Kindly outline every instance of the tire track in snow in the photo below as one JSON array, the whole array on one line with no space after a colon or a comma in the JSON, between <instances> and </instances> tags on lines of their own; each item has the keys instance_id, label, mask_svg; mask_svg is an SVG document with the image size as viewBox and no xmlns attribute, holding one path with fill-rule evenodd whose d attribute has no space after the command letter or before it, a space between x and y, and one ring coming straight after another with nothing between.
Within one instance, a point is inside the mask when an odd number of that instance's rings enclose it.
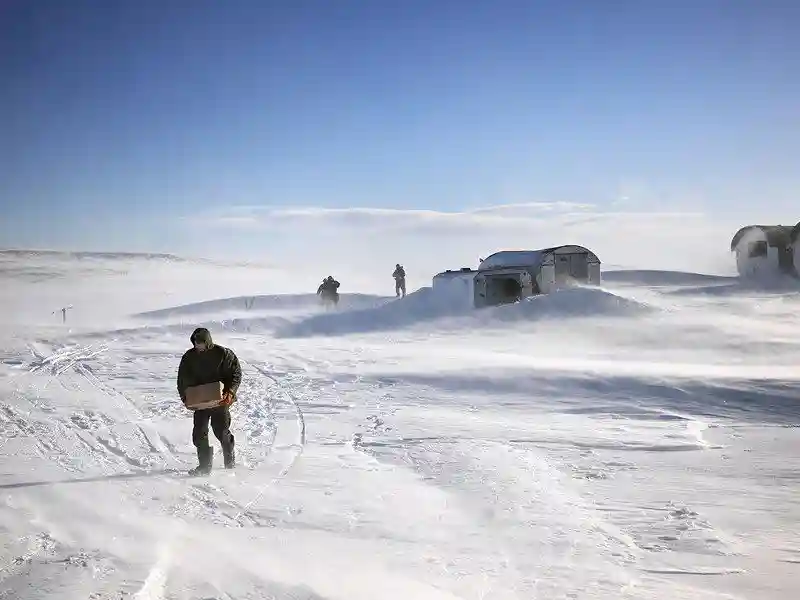
<instances>
[{"instance_id":1,"label":"tire track in snow","mask_svg":"<svg viewBox=\"0 0 800 600\"><path fill-rule=\"evenodd\" d=\"M151 473L153 466L148 457L156 455L165 460L165 466L169 459L188 470L189 465L180 459L176 446L160 433L150 436L141 425L132 425L131 435L150 453L143 457L134 455L127 449L113 429L121 424L102 414L90 410L72 414L69 420L62 423L75 440L88 454L87 458L99 466L105 475L146 474ZM224 490L207 482L191 482L192 493L184 497L189 504L215 511L226 521L231 518L216 510L220 507L226 507L241 514L247 511ZM57 462L66 470L73 473L82 472L60 458L69 453L65 449L52 445L49 440L65 439L46 431L41 434L24 419L16 418L10 422L21 433L30 437L38 449L37 454L45 458L55 453L59 458ZM101 382L90 370L81 368L74 359L80 352L61 353L48 362L61 363L60 373L66 372L71 367L97 390L107 396L120 396L112 386ZM166 480L182 486L186 485L173 472L168 472ZM185 506L182 510L179 505L173 507L173 514L195 512L191 506ZM247 515L254 525L263 525L263 520L252 515ZM9 419L0 410L0 418L3 423L9 423ZM34 368L33 373L42 370ZM135 409L135 405L128 403Z\"/></svg>"},{"instance_id":2,"label":"tire track in snow","mask_svg":"<svg viewBox=\"0 0 800 600\"><path fill-rule=\"evenodd\" d=\"M84 364L76 364L75 369L78 374L84 377L89 384L109 398L121 399L123 401L122 406L123 410L128 409L132 409L138 421L142 421L146 419L140 408L125 394L121 392L109 384L102 381Z\"/></svg>"},{"instance_id":3,"label":"tire track in snow","mask_svg":"<svg viewBox=\"0 0 800 600\"><path fill-rule=\"evenodd\" d=\"M89 345L56 352L49 357L42 358L39 364L30 371L35 372L48 364L56 363L60 367L55 371L54 377L71 370L76 373L95 390L116 403L124 413L132 413L131 420L140 423L149 421L140 408L129 396L121 392L112 385L100 379L85 362L109 350L109 343L104 343L94 349ZM139 439L149 451L144 457L133 456L121 444L118 436L111 432L108 437L92 436L105 454L114 456L121 460L120 466L128 466L147 471L153 467L152 456L160 456L165 466L171 462L182 466L186 465L180 458L177 449L162 434L149 435L139 423L131 434ZM109 428L117 422L110 420ZM63 380L59 380L63 385Z\"/></svg>"},{"instance_id":4,"label":"tire track in snow","mask_svg":"<svg viewBox=\"0 0 800 600\"><path fill-rule=\"evenodd\" d=\"M285 403L293 409L295 413L298 426L298 436L296 444L289 447L296 451L290 460L272 480L258 488L258 493L254 498L244 505L243 510L234 516L234 520L240 524L240 518L249 511L254 504L259 501L267 489L285 477L296 463L304 451L306 443L306 428L304 415L297 401L289 391L284 388L278 380L269 373L264 366L253 364L253 368L265 378L273 382L280 393Z\"/></svg>"},{"instance_id":5,"label":"tire track in snow","mask_svg":"<svg viewBox=\"0 0 800 600\"><path fill-rule=\"evenodd\" d=\"M234 525L240 527L247 525L259 527L271 525L271 521L249 510L252 503L245 506L233 496L226 484L221 482L229 478L235 487L247 485L237 479L238 472L229 473L220 473L214 472L207 478L196 479L180 473L169 473L166 479L170 484L179 485L185 490L187 486L184 476L188 479L188 494L184 493L178 502L167 509L168 513L175 517L190 518L201 516L210 517L213 522L227 526ZM266 385L259 385L259 378L250 378L241 396L249 398L246 404L248 412L244 416L250 427L248 441L262 441L265 435L269 437L266 443L267 451L271 451L274 440L274 404L265 399L269 393ZM177 458L177 451L174 445L161 434L156 433L158 440L173 453L174 457L188 470L189 465ZM256 471L263 459L246 467L250 471ZM268 426L256 425L265 419L269 420ZM156 439L150 439L145 441L153 448ZM239 443L240 462L243 453ZM140 426L141 435L148 437ZM220 482L216 482L217 477L223 478ZM231 510L236 515L231 517ZM249 523L244 522L245 517Z\"/></svg>"},{"instance_id":6,"label":"tire track in snow","mask_svg":"<svg viewBox=\"0 0 800 600\"><path fill-rule=\"evenodd\" d=\"M36 420L26 418L12 407L0 407L0 428L7 433L30 438L39 456L50 459L54 455L78 455L84 458L83 465L62 465L68 472L85 472L91 459L108 475L125 475L119 471L147 473L151 470L136 450L140 448L150 456L171 457L182 464L176 446L158 431L143 428L141 424L121 422L94 410L78 410L56 422L41 423L45 428L39 428ZM211 513L215 521L228 527L256 526L263 527L272 524L270 520L251 513L225 490L208 482L187 482L172 473L165 477L155 475L162 484L181 486L181 497L188 501L185 505L169 503L166 507L178 510L172 514L179 517L179 523L184 524L192 517L181 510L184 506L191 513ZM99 379L83 361L100 355L108 347L100 348L73 348L56 352L43 358L22 375L51 375L56 383L69 390L61 376L71 371L82 377L79 382L86 382L87 386L80 386L80 390L93 389L110 398L123 396L126 400L125 413L135 412L130 420L135 420L142 414L130 399ZM176 557L176 540L166 540L159 550L157 558L135 598L142 600L163 600L169 596L167 589L168 574ZM150 492L151 484L123 479L120 502L137 504L140 491ZM32 396L41 399L43 387L40 382L19 396L28 402ZM124 427L125 433L121 438L114 429ZM74 408L70 398L63 408ZM78 450L69 450L70 445L76 446ZM129 442L136 446L132 453Z\"/></svg>"},{"instance_id":7,"label":"tire track in snow","mask_svg":"<svg viewBox=\"0 0 800 600\"><path fill-rule=\"evenodd\" d=\"M172 515L199 515L209 516L217 523L229 526L233 524L239 527L245 526L244 518L248 519L250 525L261 527L272 524L269 520L251 511L252 501L246 507L227 490L228 486L222 483L218 485L214 483L217 477L230 478L231 482L236 482L238 473L234 471L229 474L212 472L209 478L198 479L190 478L190 492L182 498L182 502L169 508ZM259 385L259 378L247 378L247 382L241 391L242 400L246 397L247 412L244 416L246 424L250 426L248 441L263 441L264 436L269 436L265 443L267 453L271 452L275 440L274 405L267 398L269 394L268 386ZM245 466L251 472L256 472L266 457ZM242 463L243 453L241 443L237 444L240 463ZM179 477L171 480L180 485L184 485ZM235 517L226 512L225 508L234 511ZM265 426L259 423L266 419L270 422ZM243 486L247 484L237 482Z\"/></svg>"},{"instance_id":8,"label":"tire track in snow","mask_svg":"<svg viewBox=\"0 0 800 600\"><path fill-rule=\"evenodd\" d=\"M158 432L149 435L140 424L131 433L148 453L146 457L136 456L125 447L112 429L120 423L100 413L84 412L74 413L62 423L67 429L67 436L84 451L78 452L99 466L106 475L116 475L121 467L124 475L132 469L136 472L146 473L152 470L148 457L157 455L163 459L172 459L182 466L190 467L179 457L176 446ZM71 371L75 373L93 389L109 398L124 399L123 410L140 422L146 419L135 403L108 383L101 381L84 361L98 357L109 349L109 344L105 343L98 346L76 346L58 349L45 357L32 348L35 359L24 375L49 374L66 389L65 381L59 377ZM190 484L193 492L185 498L189 503L215 510L224 507L237 511L233 521L242 527L245 516L251 524L263 526L263 518L250 513L250 508L265 492L267 486L262 486L257 496L246 505L236 501L226 490L209 482L194 482ZM61 444L53 445L49 440L65 439L64 436L53 435L54 431L39 431L24 419L16 418L9 408L5 415L0 411L0 421L6 428L12 427L21 434L31 437L37 449L37 454L45 458L57 454L59 465L69 472L83 471L62 458L72 453ZM283 478L289 471L305 445L305 425L302 412L293 397L282 389L281 383L260 369L256 369L265 379L278 386L285 404L293 408L299 427L298 444L287 447L296 451L291 460L272 481L271 484ZM274 441L275 422L261 429L258 436L274 434L268 445L270 450ZM178 512L195 512L190 506L184 506L182 511L180 505L172 507ZM272 416L274 407L265 402L268 416ZM41 397L41 390L34 388L37 399ZM170 477L176 483L183 485L178 478ZM79 392L85 391L82 385L77 387Z\"/></svg>"},{"instance_id":9,"label":"tire track in snow","mask_svg":"<svg viewBox=\"0 0 800 600\"><path fill-rule=\"evenodd\" d=\"M71 370L80 376L90 387L99 391L109 398L122 399L123 403L121 407L124 410L133 409L136 418L142 421L144 417L139 407L124 394L112 386L100 380L85 362L95 358L109 351L115 339L108 343L103 343L95 347L90 344L64 348L44 357L31 347L31 351L36 358L33 365L29 367L27 374L34 374L42 372L49 368L51 376L64 387L76 391L86 391L80 384L71 388L66 386L64 380L59 377Z\"/></svg>"},{"instance_id":10,"label":"tire track in snow","mask_svg":"<svg viewBox=\"0 0 800 600\"><path fill-rule=\"evenodd\" d=\"M69 434L73 432L75 444L92 450L92 444L87 441L74 426L75 422L71 422L49 419L45 421L38 419L29 410L26 415L18 408L26 402L43 412L54 412L51 408L43 402L39 391L33 386L33 396L22 392L17 385L12 394L18 400L13 402L13 406L7 405L0 406L0 421L3 425L3 443L1 449L8 440L18 437L33 441L34 455L47 461L53 461L60 467L70 473L81 472L69 457L70 453L65 445L65 441L69 439Z\"/></svg>"},{"instance_id":11,"label":"tire track in snow","mask_svg":"<svg viewBox=\"0 0 800 600\"><path fill-rule=\"evenodd\" d=\"M79 345L60 349L47 356L43 356L31 348L31 351L37 359L27 372L31 373L36 373L49 368L51 373L55 376L60 374L72 368L78 361L92 358L108 350L108 345L104 343L100 345L97 349L92 350L92 345Z\"/></svg>"},{"instance_id":12,"label":"tire track in snow","mask_svg":"<svg viewBox=\"0 0 800 600\"><path fill-rule=\"evenodd\" d=\"M51 424L42 422L28 417L27 419L14 407L3 404L0 408L0 420L3 424L7 440L16 437L32 440L34 452L36 456L45 460L53 460L63 469L68 472L74 473L78 471L69 459L63 448L58 442L63 440L65 436L60 434Z\"/></svg>"},{"instance_id":13,"label":"tire track in snow","mask_svg":"<svg viewBox=\"0 0 800 600\"><path fill-rule=\"evenodd\" d=\"M260 527L271 524L270 520L259 515L251 510L254 504L262 497L266 490L284 477L296 462L305 444L305 424L302 412L294 399L276 379L258 367L254 367L257 372L276 385L284 399L284 403L293 409L299 426L298 443L285 448L296 450L288 464L284 465L280 472L267 483L259 486L257 495L245 504L238 501L223 486L212 483L214 475L208 480L190 484L192 490L186 500L186 506L181 512L194 512L198 507L205 508L205 513L226 524L233 522L239 527L250 525ZM269 416L274 418L272 402L264 401L259 407L252 402L248 405L254 407L249 419L251 426L254 420L267 418L267 415L259 414L259 409L265 407ZM249 394L259 395L264 399L269 393L267 386L257 386L255 390L248 390ZM226 507L236 510L235 516L227 516L220 509ZM274 449L275 436L266 444L269 454ZM262 460L248 469L251 471L257 471ZM179 511L178 507L173 507L173 511ZM245 517L250 523L244 522ZM270 424L275 427L274 421Z\"/></svg>"},{"instance_id":14,"label":"tire track in snow","mask_svg":"<svg viewBox=\"0 0 800 600\"><path fill-rule=\"evenodd\" d=\"M254 365L255 370L263 376L274 383L280 392L281 391L285 402L295 413L298 426L298 436L297 443L293 445L302 453L306 444L306 427L304 415L295 397L290 393L286 389L279 380L267 371L264 367L260 366Z\"/></svg>"},{"instance_id":15,"label":"tire track in snow","mask_svg":"<svg viewBox=\"0 0 800 600\"><path fill-rule=\"evenodd\" d=\"M33 440L38 455L44 458L51 458L55 455L57 464L69 472L80 472L67 457L72 453L64 442L72 436L76 444L88 452L87 458L99 466L104 474L109 475L122 468L127 471L132 467L138 471L146 472L152 468L155 456L160 457L166 466L170 458L182 464L173 449L166 445L160 450L140 425L135 425L132 434L135 440L142 442L142 447L148 449L143 456L135 456L120 442L120 438L112 429L120 423L103 414L88 410L75 412L67 419L58 420L55 426L65 428L64 435L57 435L50 424L31 425L36 422L17 415L10 421L19 432ZM23 375L32 376L49 372L52 377L43 387L55 380L67 391L85 393L86 389L80 384L69 386L61 376L70 371L75 373L94 390L118 404L119 398L123 400L121 407L123 413L129 414L133 411L130 421L142 420L142 413L130 399L110 385L100 380L84 362L97 357L109 350L109 344L105 343L95 347L90 345L62 348L45 357L29 345L29 349L36 359ZM32 384L33 397L17 390L17 394L41 410L48 412L54 411L42 401L42 388ZM4 421L8 422L12 414L8 408ZM100 430L108 431L106 435L99 435Z\"/></svg>"}]
</instances>

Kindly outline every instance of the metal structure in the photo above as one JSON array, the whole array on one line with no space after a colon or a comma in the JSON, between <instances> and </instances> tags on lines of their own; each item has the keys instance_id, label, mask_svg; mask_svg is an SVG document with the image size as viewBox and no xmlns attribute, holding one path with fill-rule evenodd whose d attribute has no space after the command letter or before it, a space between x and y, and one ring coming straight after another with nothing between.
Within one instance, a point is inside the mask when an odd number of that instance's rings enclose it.
<instances>
[{"instance_id":1,"label":"metal structure","mask_svg":"<svg viewBox=\"0 0 800 600\"><path fill-rule=\"evenodd\" d=\"M497 252L482 260L474 277L474 304L476 308L512 303L534 295L548 293L557 289L578 285L599 285L601 280L600 259L590 250L580 245L564 245L531 251L505 251Z\"/></svg>"},{"instance_id":2,"label":"metal structure","mask_svg":"<svg viewBox=\"0 0 800 600\"><path fill-rule=\"evenodd\" d=\"M740 228L734 235L731 241L730 248L731 252L735 253L738 274L743 277L754 277L779 274L800 277L800 223L794 226L778 225L750 225Z\"/></svg>"}]
</instances>

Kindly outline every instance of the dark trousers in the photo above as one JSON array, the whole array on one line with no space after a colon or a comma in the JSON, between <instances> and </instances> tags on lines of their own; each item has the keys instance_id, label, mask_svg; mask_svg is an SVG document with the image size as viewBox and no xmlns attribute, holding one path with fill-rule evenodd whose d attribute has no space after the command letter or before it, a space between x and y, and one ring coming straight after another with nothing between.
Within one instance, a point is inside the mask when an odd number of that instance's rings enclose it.
<instances>
[{"instance_id":1,"label":"dark trousers","mask_svg":"<svg viewBox=\"0 0 800 600\"><path fill-rule=\"evenodd\" d=\"M204 449L209 447L208 433L209 421L214 434L224 448L232 448L234 444L234 437L230 430L231 419L229 407L223 406L206 409L196 410L193 416L194 424L192 437L194 446Z\"/></svg>"},{"instance_id":2,"label":"dark trousers","mask_svg":"<svg viewBox=\"0 0 800 600\"><path fill-rule=\"evenodd\" d=\"M400 280L396 280L396 296L401 296L399 295L405 296L406 294L406 287L405 280L403 279L398 279Z\"/></svg>"}]
</instances>

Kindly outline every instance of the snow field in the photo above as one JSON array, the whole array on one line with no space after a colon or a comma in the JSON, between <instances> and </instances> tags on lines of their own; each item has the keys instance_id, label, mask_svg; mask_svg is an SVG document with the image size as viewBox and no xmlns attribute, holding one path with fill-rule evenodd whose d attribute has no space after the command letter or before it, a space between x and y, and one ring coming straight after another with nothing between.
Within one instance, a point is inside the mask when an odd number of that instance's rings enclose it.
<instances>
[{"instance_id":1,"label":"snow field","mask_svg":"<svg viewBox=\"0 0 800 600\"><path fill-rule=\"evenodd\" d=\"M57 318L31 301L24 318L9 324L0 355L0 597L164 600L221 598L340 599L729 599L794 598L800 576L798 483L798 393L797 292L761 293L702 276L638 272L594 290L573 290L511 306L476 312L452 309L424 289L401 299L345 295L338 311L323 313L309 295L259 295L257 281L232 298L147 301L106 283L109 302L95 321ZM190 414L177 401L173 377L192 328L202 324L240 356L246 374L232 416L241 468L199 480L182 474L195 463ZM17 281L17 295L39 285ZM50 281L55 298L70 295ZM73 264L70 282L86 271ZM105 270L86 286L106 282ZM203 265L208 277L218 267Z\"/></svg>"}]
</instances>

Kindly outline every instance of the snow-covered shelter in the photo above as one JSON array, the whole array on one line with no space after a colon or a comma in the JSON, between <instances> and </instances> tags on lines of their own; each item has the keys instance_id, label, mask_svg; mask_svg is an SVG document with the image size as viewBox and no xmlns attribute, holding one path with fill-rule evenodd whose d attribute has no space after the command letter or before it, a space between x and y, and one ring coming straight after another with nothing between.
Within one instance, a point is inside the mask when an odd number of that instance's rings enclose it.
<instances>
[{"instance_id":1,"label":"snow-covered shelter","mask_svg":"<svg viewBox=\"0 0 800 600\"><path fill-rule=\"evenodd\" d=\"M433 291L438 295L446 295L453 298L454 302L460 305L465 304L471 306L474 300L474 281L477 271L468 267L464 267L458 270L447 270L437 274L433 277L432 284Z\"/></svg>"},{"instance_id":2,"label":"snow-covered shelter","mask_svg":"<svg viewBox=\"0 0 800 600\"><path fill-rule=\"evenodd\" d=\"M474 306L479 307L510 303L529 296L551 292L556 289L576 284L593 285L600 285L600 260L593 252L583 246L573 245L565 245L538 250L528 251L499 251L482 260L474 279Z\"/></svg>"},{"instance_id":3,"label":"snow-covered shelter","mask_svg":"<svg viewBox=\"0 0 800 600\"><path fill-rule=\"evenodd\" d=\"M793 242L798 226L770 225L747 225L738 230L733 237L729 248L736 256L737 270L740 276L748 278L786 274L797 276L800 263L795 260L796 249Z\"/></svg>"}]
</instances>

